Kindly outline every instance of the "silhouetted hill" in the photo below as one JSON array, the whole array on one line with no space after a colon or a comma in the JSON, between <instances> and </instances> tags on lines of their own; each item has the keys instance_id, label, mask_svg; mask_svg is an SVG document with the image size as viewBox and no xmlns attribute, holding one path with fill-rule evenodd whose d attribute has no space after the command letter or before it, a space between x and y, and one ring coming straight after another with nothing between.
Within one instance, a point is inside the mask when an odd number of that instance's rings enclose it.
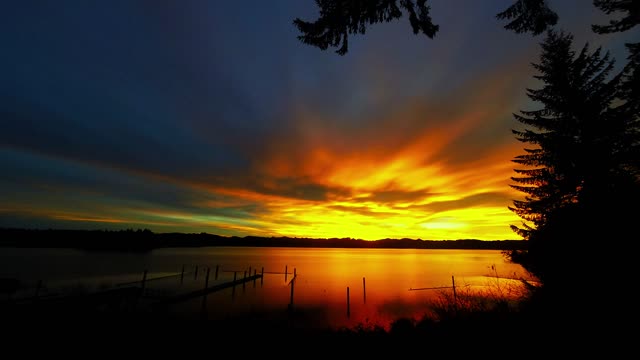
<instances>
[{"instance_id":1,"label":"silhouetted hill","mask_svg":"<svg viewBox=\"0 0 640 360\"><path fill-rule=\"evenodd\" d=\"M505 250L520 249L524 247L525 242L520 240L504 240L490 241L471 239L449 240L393 239L382 239L373 241L349 238L319 238L263 237L250 236L242 237L229 237L205 233L155 233L147 229L113 231L109 230L76 230L0 228L0 247L61 248L74 248L86 250L148 251L156 248L220 246L285 247L351 248L404 248L427 249L474 249Z\"/></svg>"}]
</instances>

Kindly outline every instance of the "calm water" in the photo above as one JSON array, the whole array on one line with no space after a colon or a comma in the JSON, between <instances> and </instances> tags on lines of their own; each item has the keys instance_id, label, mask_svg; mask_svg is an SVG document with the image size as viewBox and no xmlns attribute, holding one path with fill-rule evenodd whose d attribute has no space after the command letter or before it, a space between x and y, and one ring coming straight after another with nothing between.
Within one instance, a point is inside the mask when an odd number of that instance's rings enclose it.
<instances>
[{"instance_id":1,"label":"calm water","mask_svg":"<svg viewBox=\"0 0 640 360\"><path fill-rule=\"evenodd\" d=\"M67 249L34 249L4 248L0 250L0 277L12 277L20 279L24 287L15 296L32 296L39 279L43 285L38 292L42 295L74 291L88 291L121 286L141 280L145 271L147 280L145 284L150 303L157 298L183 293L226 282L256 273L264 273L263 278L173 305L169 308L170 313L183 317L216 319L243 313L286 311L290 306L317 314L320 321L331 327L375 324L383 326L400 317L421 317L428 309L428 304L443 292L451 292L454 282L458 293L468 290L499 292L505 296L516 290L518 282L507 278L527 277L527 273L519 265L507 263L500 251L486 250L367 249L315 248L206 247L160 249L141 254L110 252L89 252ZM293 296L290 288L294 273Z\"/></svg>"}]
</instances>

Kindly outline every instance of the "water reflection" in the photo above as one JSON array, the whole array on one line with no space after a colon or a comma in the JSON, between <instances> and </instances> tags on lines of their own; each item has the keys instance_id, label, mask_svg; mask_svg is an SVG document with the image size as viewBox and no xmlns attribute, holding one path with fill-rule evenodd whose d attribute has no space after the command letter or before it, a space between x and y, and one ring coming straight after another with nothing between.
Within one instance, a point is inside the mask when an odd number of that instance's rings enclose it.
<instances>
[{"instance_id":1,"label":"water reflection","mask_svg":"<svg viewBox=\"0 0 640 360\"><path fill-rule=\"evenodd\" d=\"M462 291L490 291L496 296L517 296L518 278L528 276L519 265L507 263L499 251L485 250L371 249L283 248L209 247L205 248L180 248L155 250L149 254L93 253L55 249L47 256L43 253L46 249L13 249L0 255L0 272L4 275L10 273L25 283L43 281L49 290L64 284L84 284L87 288L107 287L131 283L144 284L145 295L140 308L183 319L229 320L240 316L263 318L294 312L307 315L303 321L313 321L313 326L350 327L358 325L388 327L389 323L401 317L421 318L428 310L430 302L443 292ZM159 307L158 302L175 299L170 305ZM47 268L55 268L54 272L47 272Z\"/></svg>"}]
</instances>

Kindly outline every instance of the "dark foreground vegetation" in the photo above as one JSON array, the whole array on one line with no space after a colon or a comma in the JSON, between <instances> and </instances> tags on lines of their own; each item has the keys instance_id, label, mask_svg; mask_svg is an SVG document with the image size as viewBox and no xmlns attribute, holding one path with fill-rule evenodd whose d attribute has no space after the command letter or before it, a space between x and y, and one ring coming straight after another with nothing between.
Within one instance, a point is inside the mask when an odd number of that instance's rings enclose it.
<instances>
[{"instance_id":1,"label":"dark foreground vegetation","mask_svg":"<svg viewBox=\"0 0 640 360\"><path fill-rule=\"evenodd\" d=\"M374 324L362 324L349 328L344 327L338 328L331 326L323 308L284 308L277 310L264 310L256 309L236 315L217 315L213 317L176 312L161 306L149 306L148 297L143 296L144 290L138 286L108 289L103 291L79 291L63 296L43 296L27 299L13 300L7 290L8 283L5 279L0 285L5 287L3 296L0 300L0 315L5 323L25 323L38 324L47 323L62 324L67 322L114 323L133 323L144 326L162 323L171 324L199 323L224 335L240 335L244 333L278 335L289 337L323 336L328 338L357 339L389 338L394 336L411 337L425 337L430 341L451 336L462 338L469 336L482 329L476 336L481 337L490 328L493 336L500 334L506 336L522 326L535 318L530 317L531 311L521 306L527 302L505 298L497 293L473 293L460 288L455 298L448 292L443 291L438 299L431 304L432 311L424 314L424 318L418 320L406 318L397 319L389 326Z\"/></svg>"},{"instance_id":2,"label":"dark foreground vegetation","mask_svg":"<svg viewBox=\"0 0 640 360\"><path fill-rule=\"evenodd\" d=\"M171 341L200 341L204 336L217 347L247 341L248 349L235 349L242 352L255 350L254 346L268 342L280 350L314 345L312 355L324 351L353 352L363 355L380 355L376 351L447 353L452 350L455 356L472 353L478 355L519 347L539 346L556 340L559 332L575 331L575 325L569 326L566 318L556 318L533 297L528 297L537 290L532 287L533 292L519 300L509 300L494 294L476 294L459 292L454 300L450 293L445 293L431 305L433 310L420 319L398 318L387 327L365 324L349 328L331 328L322 309L283 309L268 311L256 311L220 319L186 318L179 314L162 311L143 311L136 307L140 289L136 288L117 292L96 295L78 294L63 301L43 301L20 305L3 301L0 312L5 327L28 326L39 332L44 327L62 327L61 331L79 332L94 339L107 333L111 337L126 336L140 339L136 344L144 347L145 338L163 339Z\"/></svg>"}]
</instances>

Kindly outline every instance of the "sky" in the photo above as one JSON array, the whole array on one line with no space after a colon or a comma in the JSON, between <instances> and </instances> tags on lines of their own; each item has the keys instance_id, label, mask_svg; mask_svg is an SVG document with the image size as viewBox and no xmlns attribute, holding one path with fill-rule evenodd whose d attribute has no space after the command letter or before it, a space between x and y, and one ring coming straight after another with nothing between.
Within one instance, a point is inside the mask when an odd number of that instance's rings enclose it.
<instances>
[{"instance_id":1,"label":"sky","mask_svg":"<svg viewBox=\"0 0 640 360\"><path fill-rule=\"evenodd\" d=\"M526 87L539 88L531 62L536 62L544 35L514 34L494 17L514 0L430 0L432 20L441 27L434 39L412 33L407 17L369 27L365 35L351 35L346 56L300 43L293 19L315 20L319 12L313 0L231 1L179 0L73 0L55 1L11 0L0 3L0 204L0 227L83 229L149 229L155 232L209 233L230 236L276 236L365 239L402 238L441 240L468 239L492 240L521 239L508 226L522 222L508 207L523 195L510 188L514 157L523 153L524 144L517 141L510 130L520 127L511 114L539 106L526 98ZM611 35L593 35L589 25L612 20L585 0L549 1L560 18L557 28L574 34L576 50L586 44L612 52L618 70L626 57L624 43L639 37L638 31Z\"/></svg>"}]
</instances>

